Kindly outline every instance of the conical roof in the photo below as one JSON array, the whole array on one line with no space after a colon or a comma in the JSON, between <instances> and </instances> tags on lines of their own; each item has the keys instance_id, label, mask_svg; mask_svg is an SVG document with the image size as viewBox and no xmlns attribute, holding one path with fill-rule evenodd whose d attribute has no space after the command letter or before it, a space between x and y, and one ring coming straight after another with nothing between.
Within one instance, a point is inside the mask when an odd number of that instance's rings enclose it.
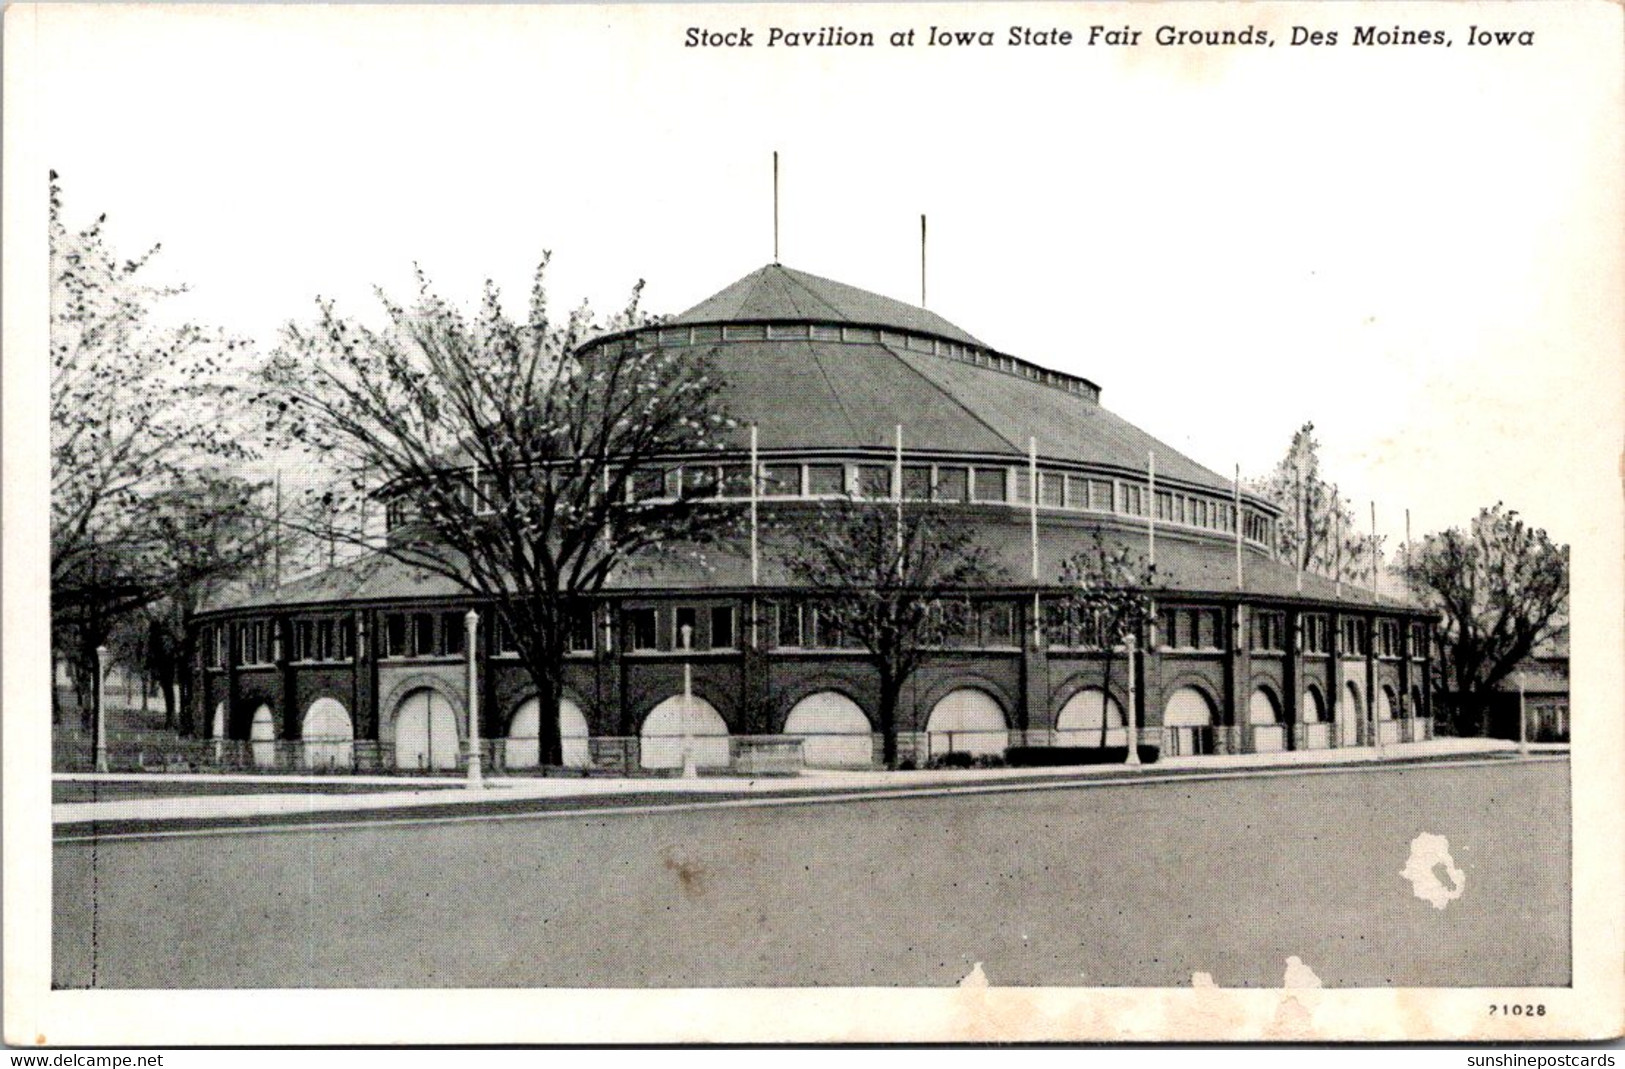
<instances>
[{"instance_id":1,"label":"conical roof","mask_svg":"<svg viewBox=\"0 0 1625 1069\"><path fill-rule=\"evenodd\" d=\"M667 322L672 325L777 321L803 321L887 327L938 336L985 348L980 340L930 310L774 263L759 268Z\"/></svg>"},{"instance_id":2,"label":"conical roof","mask_svg":"<svg viewBox=\"0 0 1625 1069\"><path fill-rule=\"evenodd\" d=\"M900 423L908 450L1025 458L1031 438L1042 457L1089 463L1125 472L1142 472L1154 451L1159 478L1229 494L1232 483L1099 405L1096 384L1003 354L933 312L853 286L772 263L754 271L662 325L664 329L754 323L814 323L871 329L862 339L771 335L704 345L726 382L725 401L736 422L757 425L762 450L891 448ZM952 345L914 343L884 331L943 339Z\"/></svg>"}]
</instances>

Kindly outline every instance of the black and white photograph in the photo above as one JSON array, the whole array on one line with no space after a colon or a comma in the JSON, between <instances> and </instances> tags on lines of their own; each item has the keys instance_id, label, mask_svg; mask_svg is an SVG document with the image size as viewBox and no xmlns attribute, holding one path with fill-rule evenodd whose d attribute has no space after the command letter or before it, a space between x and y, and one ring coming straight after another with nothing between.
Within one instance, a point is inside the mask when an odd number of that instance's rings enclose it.
<instances>
[{"instance_id":1,"label":"black and white photograph","mask_svg":"<svg viewBox=\"0 0 1625 1069\"><path fill-rule=\"evenodd\" d=\"M12 5L5 18L4 1034L8 1046L237 1044L1557 1041L1619 1036L1621 1000L1625 350L1625 75L1618 4L1554 3L373 5Z\"/></svg>"}]
</instances>

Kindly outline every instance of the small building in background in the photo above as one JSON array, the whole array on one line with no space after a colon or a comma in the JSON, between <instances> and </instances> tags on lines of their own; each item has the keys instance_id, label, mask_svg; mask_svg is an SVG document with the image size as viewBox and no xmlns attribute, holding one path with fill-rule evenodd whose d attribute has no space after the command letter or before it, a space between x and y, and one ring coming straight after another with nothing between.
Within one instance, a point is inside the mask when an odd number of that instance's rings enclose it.
<instances>
[{"instance_id":1,"label":"small building in background","mask_svg":"<svg viewBox=\"0 0 1625 1069\"><path fill-rule=\"evenodd\" d=\"M1569 641L1566 632L1542 643L1500 685L1488 713L1488 734L1493 737L1514 740L1519 739L1519 683L1521 677L1528 740L1534 742L1569 742Z\"/></svg>"}]
</instances>

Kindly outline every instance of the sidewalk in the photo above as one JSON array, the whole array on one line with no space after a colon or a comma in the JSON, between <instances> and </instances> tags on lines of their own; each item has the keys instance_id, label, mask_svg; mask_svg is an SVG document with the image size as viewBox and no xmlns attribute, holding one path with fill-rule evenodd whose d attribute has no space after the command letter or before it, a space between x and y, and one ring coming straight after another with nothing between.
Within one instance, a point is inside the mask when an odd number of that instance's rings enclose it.
<instances>
[{"instance_id":1,"label":"sidewalk","mask_svg":"<svg viewBox=\"0 0 1625 1069\"><path fill-rule=\"evenodd\" d=\"M1380 758L1368 747L1280 753L1169 758L1147 766L1104 765L1055 768L887 771L879 770L809 770L799 775L753 779L736 776L670 777L486 777L482 791L445 778L260 776L188 774L61 774L52 778L58 782L129 784L166 782L204 787L212 785L276 784L279 792L209 794L53 804L53 824L129 821L183 821L375 811L546 800L603 799L656 796L676 801L683 797L818 794L979 786L1037 780L1059 782L1186 775L1372 765ZM1516 755L1517 744L1498 740L1452 738L1386 746L1381 760L1387 762ZM1531 746L1531 752L1567 752L1567 747ZM356 791L360 785L377 785L374 792ZM287 789L305 783L309 791Z\"/></svg>"}]
</instances>

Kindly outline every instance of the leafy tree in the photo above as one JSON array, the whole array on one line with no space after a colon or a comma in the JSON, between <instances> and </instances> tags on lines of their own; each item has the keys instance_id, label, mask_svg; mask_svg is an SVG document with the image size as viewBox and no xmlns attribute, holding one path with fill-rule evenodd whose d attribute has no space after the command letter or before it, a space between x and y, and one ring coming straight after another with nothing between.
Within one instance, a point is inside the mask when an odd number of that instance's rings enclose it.
<instances>
[{"instance_id":1,"label":"leafy tree","mask_svg":"<svg viewBox=\"0 0 1625 1069\"><path fill-rule=\"evenodd\" d=\"M1417 598L1441 613L1437 688L1445 708L1454 714L1458 734L1481 732L1493 691L1537 645L1557 635L1565 625L1569 584L1569 547L1553 543L1544 531L1526 525L1517 512L1499 504L1482 510L1467 529L1454 528L1427 536L1410 549L1402 572Z\"/></svg>"},{"instance_id":2,"label":"leafy tree","mask_svg":"<svg viewBox=\"0 0 1625 1069\"><path fill-rule=\"evenodd\" d=\"M1112 543L1096 530L1092 544L1064 561L1060 581L1062 596L1048 603L1052 628L1066 628L1077 633L1081 644L1095 647L1102 651L1102 710L1101 747L1106 745L1109 722L1110 672L1116 649L1131 636L1142 640L1155 614L1156 568L1146 556L1125 545ZM1129 739L1130 747L1137 745L1137 740Z\"/></svg>"},{"instance_id":3,"label":"leafy tree","mask_svg":"<svg viewBox=\"0 0 1625 1069\"><path fill-rule=\"evenodd\" d=\"M995 582L1001 573L964 520L932 504L843 501L787 511L774 521L776 553L792 578L807 589L822 617L828 619L835 633L862 649L879 680L878 716L886 768L897 765L897 709L903 688L931 648L942 645L955 629L954 614L943 607L966 591Z\"/></svg>"},{"instance_id":4,"label":"leafy tree","mask_svg":"<svg viewBox=\"0 0 1625 1069\"><path fill-rule=\"evenodd\" d=\"M1250 488L1275 504L1283 512L1277 528L1279 553L1305 571L1353 583L1370 582L1374 560L1380 552L1380 536L1375 543L1370 533L1362 534L1352 505L1323 474L1312 421L1295 432L1285 456L1267 478L1250 481Z\"/></svg>"},{"instance_id":5,"label":"leafy tree","mask_svg":"<svg viewBox=\"0 0 1625 1069\"><path fill-rule=\"evenodd\" d=\"M182 524L196 521L196 510L176 506L208 491L221 470L250 458L236 387L229 381L247 355L242 341L192 323L165 327L155 322L154 308L184 288L148 284L146 270L158 247L132 260L118 257L104 232L105 214L85 229L71 230L64 221L57 175L51 172L49 226L51 393L51 565L53 639L68 644L67 658L82 676L121 618L204 576L238 567L237 559L182 559L172 552Z\"/></svg>"},{"instance_id":6,"label":"leafy tree","mask_svg":"<svg viewBox=\"0 0 1625 1069\"><path fill-rule=\"evenodd\" d=\"M145 628L144 669L158 685L165 709L165 726L188 736L195 733L192 696L194 683L193 668L197 637L193 617L218 593L230 585L264 586L263 568L285 535L266 512L264 485L237 478L221 476L165 502L166 521L161 528L163 552L175 577L164 596L145 605L139 616Z\"/></svg>"},{"instance_id":7,"label":"leafy tree","mask_svg":"<svg viewBox=\"0 0 1625 1069\"><path fill-rule=\"evenodd\" d=\"M649 323L638 304L641 282L622 311L601 326L586 304L556 320L548 309L545 257L534 276L526 318L517 321L504 312L497 287L488 282L477 312L470 317L432 291L422 272L410 307L381 296L386 321L375 328L341 316L331 302L321 301L313 324L290 324L266 371L264 401L271 430L316 453L341 479L323 492L349 498L316 502L301 511L306 529L324 539L373 550L418 572L445 577L496 610L537 690L540 707L539 758L544 765L563 761L557 717L570 624L613 573L638 571L673 555L691 555L729 530L731 514L724 505L648 492L649 479L662 487L673 458L712 450L730 425L720 405L722 384L704 351L618 346L582 348L596 334ZM351 522L368 494L381 498L398 523L386 539Z\"/></svg>"}]
</instances>

